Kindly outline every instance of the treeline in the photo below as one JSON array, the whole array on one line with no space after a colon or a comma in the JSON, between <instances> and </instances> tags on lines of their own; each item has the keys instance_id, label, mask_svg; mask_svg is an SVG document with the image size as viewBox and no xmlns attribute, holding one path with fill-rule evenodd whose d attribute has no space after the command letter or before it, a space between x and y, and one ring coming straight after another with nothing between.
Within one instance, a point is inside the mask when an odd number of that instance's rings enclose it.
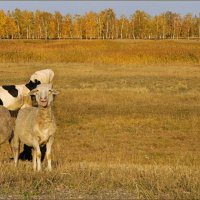
<instances>
[{"instance_id":1,"label":"treeline","mask_svg":"<svg viewBox=\"0 0 200 200\"><path fill-rule=\"evenodd\" d=\"M51 13L38 10L34 12L26 10L15 9L13 12L0 10L0 38L3 39L65 39L69 38L90 39L159 39L200 38L200 16L194 16L190 14L183 16L177 13L169 11L156 16L152 16L143 11L139 10L135 12L128 18L124 15L118 18L116 16L115 12L111 9L104 10L99 13L89 12L82 16L77 14L72 16L71 14L63 15L59 12Z\"/></svg>"}]
</instances>

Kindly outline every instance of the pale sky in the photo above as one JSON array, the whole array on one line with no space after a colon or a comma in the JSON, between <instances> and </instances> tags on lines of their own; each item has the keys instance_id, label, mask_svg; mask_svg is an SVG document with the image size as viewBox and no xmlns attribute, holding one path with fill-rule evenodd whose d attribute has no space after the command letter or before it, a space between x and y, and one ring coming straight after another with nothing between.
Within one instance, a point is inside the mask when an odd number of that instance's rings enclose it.
<instances>
[{"instance_id":1,"label":"pale sky","mask_svg":"<svg viewBox=\"0 0 200 200\"><path fill-rule=\"evenodd\" d=\"M100 1L95 0L91 1L0 1L0 9L7 10L14 10L15 8L19 8L23 10L29 10L33 11L38 10L48 11L53 13L55 11L60 11L64 15L68 13L73 14L80 14L82 15L89 11L99 12L107 8L111 8L114 10L118 17L123 14L129 16L139 9L144 11L152 15L156 15L168 11L172 11L184 15L188 13L192 13L194 15L199 15L200 11L200 1Z\"/></svg>"}]
</instances>

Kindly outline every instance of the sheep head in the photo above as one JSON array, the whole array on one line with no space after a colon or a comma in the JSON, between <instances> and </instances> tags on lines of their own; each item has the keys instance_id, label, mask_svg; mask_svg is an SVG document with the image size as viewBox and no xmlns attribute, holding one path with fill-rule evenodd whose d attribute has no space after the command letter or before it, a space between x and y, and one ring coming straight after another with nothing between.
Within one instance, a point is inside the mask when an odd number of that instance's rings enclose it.
<instances>
[{"instance_id":1,"label":"sheep head","mask_svg":"<svg viewBox=\"0 0 200 200\"><path fill-rule=\"evenodd\" d=\"M44 108L49 106L53 100L55 95L59 94L60 93L56 90L52 88L52 84L41 84L39 85L34 89L30 91L29 95L34 95L38 104L38 106L44 107Z\"/></svg>"}]
</instances>

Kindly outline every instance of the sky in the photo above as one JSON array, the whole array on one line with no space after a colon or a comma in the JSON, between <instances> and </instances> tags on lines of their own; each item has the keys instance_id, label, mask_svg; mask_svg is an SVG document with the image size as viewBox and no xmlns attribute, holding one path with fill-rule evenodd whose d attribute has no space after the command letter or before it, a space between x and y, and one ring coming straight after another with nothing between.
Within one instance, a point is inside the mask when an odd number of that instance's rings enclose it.
<instances>
[{"instance_id":1,"label":"sky","mask_svg":"<svg viewBox=\"0 0 200 200\"><path fill-rule=\"evenodd\" d=\"M100 1L94 0L92 1L0 1L0 9L13 11L15 8L19 8L23 10L29 10L33 11L38 10L36 9L50 12L59 11L64 15L68 13L73 14L80 14L82 15L89 11L99 12L107 8L112 8L119 18L122 14L129 16L137 10L142 10L148 13L153 16L161 13L167 11L171 11L176 12L182 15L184 15L188 13L192 13L194 15L199 15L200 11L200 1Z\"/></svg>"}]
</instances>

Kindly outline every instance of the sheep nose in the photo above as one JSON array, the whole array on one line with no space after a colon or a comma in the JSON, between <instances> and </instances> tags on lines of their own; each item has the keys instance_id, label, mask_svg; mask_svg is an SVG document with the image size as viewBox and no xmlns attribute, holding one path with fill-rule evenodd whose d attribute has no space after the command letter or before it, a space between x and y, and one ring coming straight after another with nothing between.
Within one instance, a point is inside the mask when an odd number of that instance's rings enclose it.
<instances>
[{"instance_id":1,"label":"sheep nose","mask_svg":"<svg viewBox=\"0 0 200 200\"><path fill-rule=\"evenodd\" d=\"M47 101L47 97L40 97L40 101Z\"/></svg>"}]
</instances>

